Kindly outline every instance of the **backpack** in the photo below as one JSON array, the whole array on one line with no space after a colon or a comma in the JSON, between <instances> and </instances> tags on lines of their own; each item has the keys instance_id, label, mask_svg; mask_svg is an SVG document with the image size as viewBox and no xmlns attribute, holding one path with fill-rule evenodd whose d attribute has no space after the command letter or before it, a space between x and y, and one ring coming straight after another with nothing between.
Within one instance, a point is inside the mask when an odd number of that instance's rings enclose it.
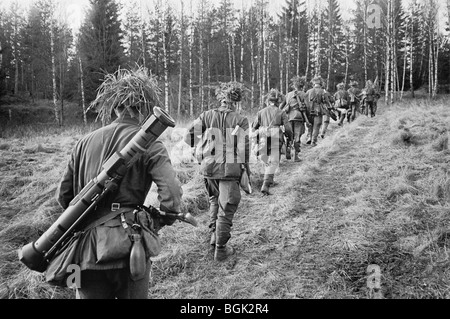
<instances>
[{"instance_id":1,"label":"backpack","mask_svg":"<svg viewBox=\"0 0 450 319\"><path fill-rule=\"evenodd\" d=\"M311 92L310 93L309 98L312 106L310 111L311 115L317 116L317 115L321 116L324 112L325 96L325 92L323 89L319 89L313 88Z\"/></svg>"}]
</instances>

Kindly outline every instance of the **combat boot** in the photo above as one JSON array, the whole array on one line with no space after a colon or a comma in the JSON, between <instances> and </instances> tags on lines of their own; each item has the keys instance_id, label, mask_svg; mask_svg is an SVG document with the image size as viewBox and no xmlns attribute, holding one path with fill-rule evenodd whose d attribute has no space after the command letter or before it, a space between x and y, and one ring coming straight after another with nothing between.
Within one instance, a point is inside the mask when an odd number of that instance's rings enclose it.
<instances>
[{"instance_id":1,"label":"combat boot","mask_svg":"<svg viewBox=\"0 0 450 319\"><path fill-rule=\"evenodd\" d=\"M287 160L291 160L291 147L287 145L286 148L286 158Z\"/></svg>"},{"instance_id":2,"label":"combat boot","mask_svg":"<svg viewBox=\"0 0 450 319\"><path fill-rule=\"evenodd\" d=\"M294 157L294 162L300 162L301 160L299 157L299 152L295 152Z\"/></svg>"},{"instance_id":3,"label":"combat boot","mask_svg":"<svg viewBox=\"0 0 450 319\"><path fill-rule=\"evenodd\" d=\"M263 195L269 195L269 182L268 180L264 180L263 184L261 188L261 193L263 193Z\"/></svg>"},{"instance_id":4,"label":"combat boot","mask_svg":"<svg viewBox=\"0 0 450 319\"><path fill-rule=\"evenodd\" d=\"M229 256L233 255L235 251L233 247L229 245L224 245L226 246L216 246L214 257L214 260L217 261L222 261L226 260Z\"/></svg>"},{"instance_id":5,"label":"combat boot","mask_svg":"<svg viewBox=\"0 0 450 319\"><path fill-rule=\"evenodd\" d=\"M213 247L215 247L216 241L216 235L215 230L211 233L210 244Z\"/></svg>"}]
</instances>

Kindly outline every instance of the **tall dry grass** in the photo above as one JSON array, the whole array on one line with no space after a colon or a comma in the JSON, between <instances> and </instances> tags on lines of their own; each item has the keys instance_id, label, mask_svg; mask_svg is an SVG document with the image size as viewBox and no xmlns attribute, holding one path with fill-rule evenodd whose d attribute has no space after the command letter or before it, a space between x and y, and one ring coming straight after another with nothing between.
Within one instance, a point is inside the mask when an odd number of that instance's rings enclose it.
<instances>
[{"instance_id":1,"label":"tall dry grass","mask_svg":"<svg viewBox=\"0 0 450 319\"><path fill-rule=\"evenodd\" d=\"M449 172L450 152L448 148L450 110L443 101L408 100L389 107L382 106L380 114L372 119L362 117L338 130L332 122L330 135L312 150L303 146L302 164L283 163L275 179L279 184L270 198L260 198L257 193L243 196L233 227L232 243L238 250L237 255L221 266L213 262L208 240L208 202L199 170L182 140L188 120L167 131L161 138L167 146L184 191L183 207L197 218L200 226L196 228L181 222L161 229L163 252L153 260L152 278L149 296L155 298L366 298L366 267L371 264L380 265L382 274L382 292L385 298L448 298L449 277L448 234L450 203L450 177ZM0 139L0 244L0 296L6 298L74 298L73 290L50 287L43 280L43 276L27 269L17 261L17 249L36 238L51 225L61 211L54 199L54 193L69 153L75 142L85 132L74 129L66 132L36 131ZM147 204L157 204L156 191L153 187L147 199ZM261 176L254 176L256 189ZM254 163L252 170L259 171Z\"/></svg>"}]
</instances>

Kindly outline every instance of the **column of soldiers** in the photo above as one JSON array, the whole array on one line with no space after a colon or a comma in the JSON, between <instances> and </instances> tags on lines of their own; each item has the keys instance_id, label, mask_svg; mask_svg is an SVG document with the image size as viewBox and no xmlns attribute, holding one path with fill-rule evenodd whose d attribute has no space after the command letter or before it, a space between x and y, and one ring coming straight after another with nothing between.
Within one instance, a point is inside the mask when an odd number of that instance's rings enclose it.
<instances>
[{"instance_id":1,"label":"column of soldiers","mask_svg":"<svg viewBox=\"0 0 450 319\"><path fill-rule=\"evenodd\" d=\"M257 114L252 124L235 109L242 99L242 83L233 82L216 92L220 104L218 108L206 111L197 118L189 128L184 140L191 147L200 146L200 156L197 155L210 201L210 242L216 261L222 261L234 254L234 250L229 244L234 217L241 199L240 188L242 170L250 173L250 151L254 152L258 160L264 164L264 177L260 191L263 196L270 196L270 187L275 186L274 177L280 163L284 145L286 158L300 163L301 139L306 133L306 145L317 146L319 136L324 139L332 117L341 127L346 119L350 124L355 118L357 112L375 117L376 109L376 101L379 97L370 81L363 90L358 89L358 84L355 80L350 83L350 87L346 92L344 83L337 84L337 92L333 95L325 89L325 81L318 75L311 80L312 88L307 89L306 77L295 76L291 81L291 90L285 97L276 89L271 89L266 96L265 106ZM229 154L233 157L232 162L227 161Z\"/></svg>"}]
</instances>

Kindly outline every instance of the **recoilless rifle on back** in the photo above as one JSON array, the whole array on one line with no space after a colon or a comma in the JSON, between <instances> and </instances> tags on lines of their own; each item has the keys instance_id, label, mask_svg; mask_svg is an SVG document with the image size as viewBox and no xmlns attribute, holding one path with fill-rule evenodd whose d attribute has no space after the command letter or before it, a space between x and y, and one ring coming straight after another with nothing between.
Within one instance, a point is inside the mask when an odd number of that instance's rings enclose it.
<instances>
[{"instance_id":1,"label":"recoilless rifle on back","mask_svg":"<svg viewBox=\"0 0 450 319\"><path fill-rule=\"evenodd\" d=\"M20 249L18 253L20 261L26 265L29 269L40 272L44 272L53 256L58 249L65 241L73 235L77 228L87 215L89 215L106 195L118 188L119 183L126 171L128 165L137 154L145 152L147 147L153 142L165 131L167 127L175 127L175 120L166 112L159 107L155 107L151 116L145 121L140 130L136 134L120 152L116 152L105 162L99 175L91 180L70 203L69 206L39 239L26 245ZM155 208L150 208L142 206L140 207L148 211L154 216L158 215L165 215L191 224L196 226L197 224L194 218L188 213L169 213L161 212Z\"/></svg>"}]
</instances>

